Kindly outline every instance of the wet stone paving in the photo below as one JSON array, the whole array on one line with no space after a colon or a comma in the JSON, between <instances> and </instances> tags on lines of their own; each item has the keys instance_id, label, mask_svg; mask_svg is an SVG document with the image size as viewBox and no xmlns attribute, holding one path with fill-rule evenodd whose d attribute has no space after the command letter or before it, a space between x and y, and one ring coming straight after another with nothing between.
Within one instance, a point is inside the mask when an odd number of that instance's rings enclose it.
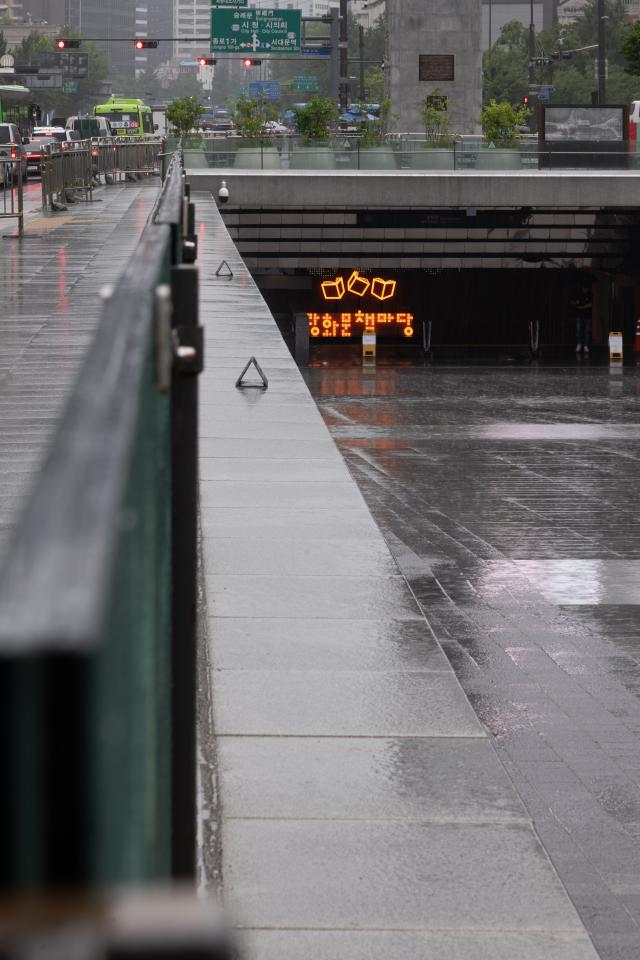
<instances>
[{"instance_id":1,"label":"wet stone paving","mask_svg":"<svg viewBox=\"0 0 640 960\"><path fill-rule=\"evenodd\" d=\"M26 236L21 242L14 238L15 226L11 219L0 223L0 553L9 541L21 509L36 477L95 331L101 311L100 290L117 279L134 250L158 194L158 180L153 179L141 184L120 184L94 190L92 203L76 202L66 211L45 216L39 212L40 183L30 184L26 189Z\"/></svg>"},{"instance_id":2,"label":"wet stone paving","mask_svg":"<svg viewBox=\"0 0 640 960\"><path fill-rule=\"evenodd\" d=\"M640 370L609 371L606 367L461 368L406 366L366 369L326 365L309 368L305 376L332 433L393 554L518 791L540 837L603 960L636 960L640 955L640 513L636 499L640 474Z\"/></svg>"}]
</instances>

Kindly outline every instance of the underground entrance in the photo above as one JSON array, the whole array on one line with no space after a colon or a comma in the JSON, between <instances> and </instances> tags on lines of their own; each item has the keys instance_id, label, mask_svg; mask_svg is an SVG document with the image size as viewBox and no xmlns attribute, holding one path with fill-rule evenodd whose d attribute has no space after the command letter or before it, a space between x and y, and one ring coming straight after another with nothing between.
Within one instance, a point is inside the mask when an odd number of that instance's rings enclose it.
<instances>
[{"instance_id":1,"label":"underground entrance","mask_svg":"<svg viewBox=\"0 0 640 960\"><path fill-rule=\"evenodd\" d=\"M549 360L567 358L576 351L576 315L587 316L591 324L590 342L592 359L607 360L609 332L622 331L627 357L631 353L640 303L639 288L629 277L599 270L531 266L523 269L361 270L357 268L335 270L272 272L255 276L292 352L304 361L304 346L301 342L307 335L309 359L351 356L355 359L361 352L363 334L375 332L379 360L396 357L456 361L490 360L509 355L516 357L541 356Z\"/></svg>"}]
</instances>

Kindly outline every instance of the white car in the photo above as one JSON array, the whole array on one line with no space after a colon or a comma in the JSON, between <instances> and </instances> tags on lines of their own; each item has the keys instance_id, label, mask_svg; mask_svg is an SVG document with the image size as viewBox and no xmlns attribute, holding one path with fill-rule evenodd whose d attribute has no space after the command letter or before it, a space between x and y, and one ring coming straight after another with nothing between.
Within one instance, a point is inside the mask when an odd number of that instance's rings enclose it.
<instances>
[{"instance_id":1,"label":"white car","mask_svg":"<svg viewBox=\"0 0 640 960\"><path fill-rule=\"evenodd\" d=\"M286 134L290 133L289 128L282 124L273 120L269 120L271 121L266 121L263 127L263 131L268 134Z\"/></svg>"}]
</instances>

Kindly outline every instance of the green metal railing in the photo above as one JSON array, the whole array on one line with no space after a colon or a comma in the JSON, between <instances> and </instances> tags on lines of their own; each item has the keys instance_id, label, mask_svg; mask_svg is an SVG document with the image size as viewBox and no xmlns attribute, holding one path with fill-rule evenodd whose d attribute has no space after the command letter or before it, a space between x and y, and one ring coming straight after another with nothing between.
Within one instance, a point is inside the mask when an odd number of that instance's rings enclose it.
<instances>
[{"instance_id":1,"label":"green metal railing","mask_svg":"<svg viewBox=\"0 0 640 960\"><path fill-rule=\"evenodd\" d=\"M0 760L5 776L0 796L0 892L11 897L69 891L100 892L124 884L162 885L181 879L193 884L196 866L196 623L197 379L202 366L202 336L198 321L198 281L194 216L180 153L172 157L162 192L132 260L114 288L103 292L104 306L97 332L27 508L0 566Z\"/></svg>"}]
</instances>

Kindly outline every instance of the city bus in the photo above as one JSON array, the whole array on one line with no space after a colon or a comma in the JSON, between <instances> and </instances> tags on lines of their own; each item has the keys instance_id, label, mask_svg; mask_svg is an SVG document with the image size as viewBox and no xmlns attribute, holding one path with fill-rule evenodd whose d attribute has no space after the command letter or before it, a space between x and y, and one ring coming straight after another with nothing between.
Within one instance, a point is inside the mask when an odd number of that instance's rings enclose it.
<instances>
[{"instance_id":1,"label":"city bus","mask_svg":"<svg viewBox=\"0 0 640 960\"><path fill-rule=\"evenodd\" d=\"M36 105L31 101L32 93L28 88L20 85L0 85L0 122L16 124L24 137L29 136L34 125L39 122L39 111Z\"/></svg>"},{"instance_id":2,"label":"city bus","mask_svg":"<svg viewBox=\"0 0 640 960\"><path fill-rule=\"evenodd\" d=\"M106 117L109 121L114 135L118 137L133 138L148 136L154 134L154 126L151 108L138 99L118 98L113 98L107 102L94 106L94 117Z\"/></svg>"}]
</instances>

